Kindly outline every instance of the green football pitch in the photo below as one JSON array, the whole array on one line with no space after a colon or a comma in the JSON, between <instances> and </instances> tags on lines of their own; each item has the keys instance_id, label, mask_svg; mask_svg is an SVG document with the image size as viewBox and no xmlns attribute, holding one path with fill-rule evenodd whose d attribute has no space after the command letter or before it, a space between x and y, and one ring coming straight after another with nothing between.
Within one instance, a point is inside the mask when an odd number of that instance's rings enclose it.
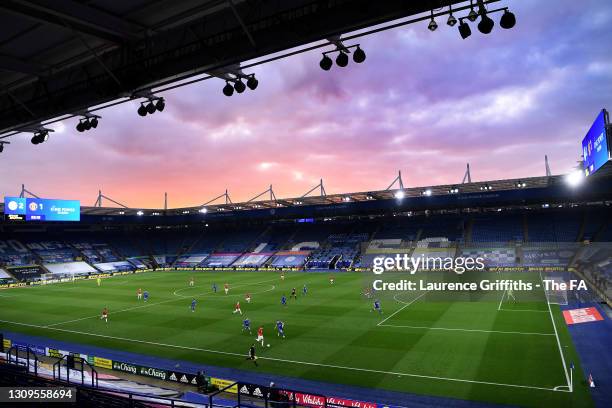
<instances>
[{"instance_id":1,"label":"green football pitch","mask_svg":"<svg viewBox=\"0 0 612 408\"><path fill-rule=\"evenodd\" d=\"M365 276L361 273L336 273L334 285L326 273L288 272L283 282L277 272L188 272L169 271L136 274L104 279L98 288L95 280L11 289L0 292L0 331L14 331L66 341L207 364L335 383L421 394L516 405L568 407L592 406L592 401L582 375L579 360L558 306L547 304L543 291L540 297L518 302L508 301L500 290L478 299L446 299L424 292L379 293L383 314L372 311L372 301L364 296ZM260 324L264 327L265 342L271 347L258 347L259 367L244 358ZM243 316L231 312L239 299L244 314L252 321L253 334L241 331ZM278 338L274 327L277 320L285 321L286 338ZM298 299L289 299L286 307L280 301L283 294L289 297L292 287L298 288ZM137 288L149 291L148 302L136 299ZM575 364L573 391L568 387L571 361ZM99 318L103 306L109 309L108 324ZM196 312L189 311L192 298L197 298ZM231 285L229 295L222 293L225 282ZM246 292L253 296L250 304L244 300ZM218 293L212 293L212 282L219 287ZM195 277L195 287L187 285L191 277ZM308 288L307 296L301 294L304 283Z\"/></svg>"}]
</instances>

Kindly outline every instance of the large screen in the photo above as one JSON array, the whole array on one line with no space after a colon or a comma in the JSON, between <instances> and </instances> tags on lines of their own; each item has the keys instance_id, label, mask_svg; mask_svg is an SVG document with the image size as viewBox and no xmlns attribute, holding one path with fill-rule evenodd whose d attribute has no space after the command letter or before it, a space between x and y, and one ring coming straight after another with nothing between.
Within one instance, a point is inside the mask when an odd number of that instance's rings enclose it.
<instances>
[{"instance_id":1,"label":"large screen","mask_svg":"<svg viewBox=\"0 0 612 408\"><path fill-rule=\"evenodd\" d=\"M591 175L604 165L610 158L610 154L608 146L608 139L606 133L607 112L603 109L598 116L582 141L582 146L584 161L584 171L586 176Z\"/></svg>"},{"instance_id":2,"label":"large screen","mask_svg":"<svg viewBox=\"0 0 612 408\"><path fill-rule=\"evenodd\" d=\"M80 200L65 200L32 198L9 197L5 197L4 206L5 220L46 221L80 221Z\"/></svg>"}]
</instances>

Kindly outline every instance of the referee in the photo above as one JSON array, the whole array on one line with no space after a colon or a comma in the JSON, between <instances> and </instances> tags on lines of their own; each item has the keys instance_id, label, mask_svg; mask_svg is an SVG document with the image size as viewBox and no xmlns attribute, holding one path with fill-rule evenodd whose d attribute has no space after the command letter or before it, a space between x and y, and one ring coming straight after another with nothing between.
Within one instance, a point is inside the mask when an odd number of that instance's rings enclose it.
<instances>
[{"instance_id":1,"label":"referee","mask_svg":"<svg viewBox=\"0 0 612 408\"><path fill-rule=\"evenodd\" d=\"M255 344L252 344L249 350L249 354L246 360L251 360L254 362L255 366L258 366L256 354Z\"/></svg>"}]
</instances>

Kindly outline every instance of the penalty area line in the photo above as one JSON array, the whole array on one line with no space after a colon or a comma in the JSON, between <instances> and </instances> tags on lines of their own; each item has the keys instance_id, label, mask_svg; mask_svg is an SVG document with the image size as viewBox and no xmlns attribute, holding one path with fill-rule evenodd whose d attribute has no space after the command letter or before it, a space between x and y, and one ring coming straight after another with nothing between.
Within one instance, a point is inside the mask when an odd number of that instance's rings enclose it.
<instances>
[{"instance_id":1,"label":"penalty area line","mask_svg":"<svg viewBox=\"0 0 612 408\"><path fill-rule=\"evenodd\" d=\"M410 373L405 373L353 367L292 360L270 357L258 357L259 360L264 360L278 362L328 368L343 370L364 372L378 374L427 379L454 382L488 385L495 386L538 390L556 392L571 392L557 387L551 388L517 384L512 384L447 377L434 376ZM74 334L118 340L127 342L138 343L171 348L203 352L207 353L234 356L244 357L245 354L185 346L120 337L101 334L77 331L59 328L2 320L0 322L29 327L65 332Z\"/></svg>"},{"instance_id":2,"label":"penalty area line","mask_svg":"<svg viewBox=\"0 0 612 408\"><path fill-rule=\"evenodd\" d=\"M427 291L425 291L417 297L411 301L407 303L403 304L405 305L403 306L393 313L377 324L377 326L380 326L389 319L404 309L409 306L417 300L419 299L427 293Z\"/></svg>"}]
</instances>

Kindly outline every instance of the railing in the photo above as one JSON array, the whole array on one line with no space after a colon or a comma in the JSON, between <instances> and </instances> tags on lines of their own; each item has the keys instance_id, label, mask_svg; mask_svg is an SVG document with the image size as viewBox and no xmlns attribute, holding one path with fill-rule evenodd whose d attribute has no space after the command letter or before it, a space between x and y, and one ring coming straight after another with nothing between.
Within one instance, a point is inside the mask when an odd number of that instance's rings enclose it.
<instances>
[{"instance_id":1,"label":"railing","mask_svg":"<svg viewBox=\"0 0 612 408\"><path fill-rule=\"evenodd\" d=\"M61 375L62 361L66 360L66 382L70 384L70 375L71 369L74 369L81 373L81 385L85 385L85 378L84 374L85 370L85 366L89 367L91 371L91 388L98 388L98 375L97 371L89 362L82 358L73 356L71 355L65 355L53 364L53 379L58 381L63 382ZM76 368L79 362L80 364L80 369ZM55 376L57 371L57 377Z\"/></svg>"},{"instance_id":2,"label":"railing","mask_svg":"<svg viewBox=\"0 0 612 408\"><path fill-rule=\"evenodd\" d=\"M21 363L19 358L19 354L20 348L16 346L12 346L7 353L7 364L13 364L17 366L25 366L27 372L30 372L30 364L31 358L34 363L33 366L34 375L37 376L38 374L38 364L39 360L35 353L28 347L25 348L26 358L26 363ZM13 350L14 352L14 362L12 358Z\"/></svg>"}]
</instances>

